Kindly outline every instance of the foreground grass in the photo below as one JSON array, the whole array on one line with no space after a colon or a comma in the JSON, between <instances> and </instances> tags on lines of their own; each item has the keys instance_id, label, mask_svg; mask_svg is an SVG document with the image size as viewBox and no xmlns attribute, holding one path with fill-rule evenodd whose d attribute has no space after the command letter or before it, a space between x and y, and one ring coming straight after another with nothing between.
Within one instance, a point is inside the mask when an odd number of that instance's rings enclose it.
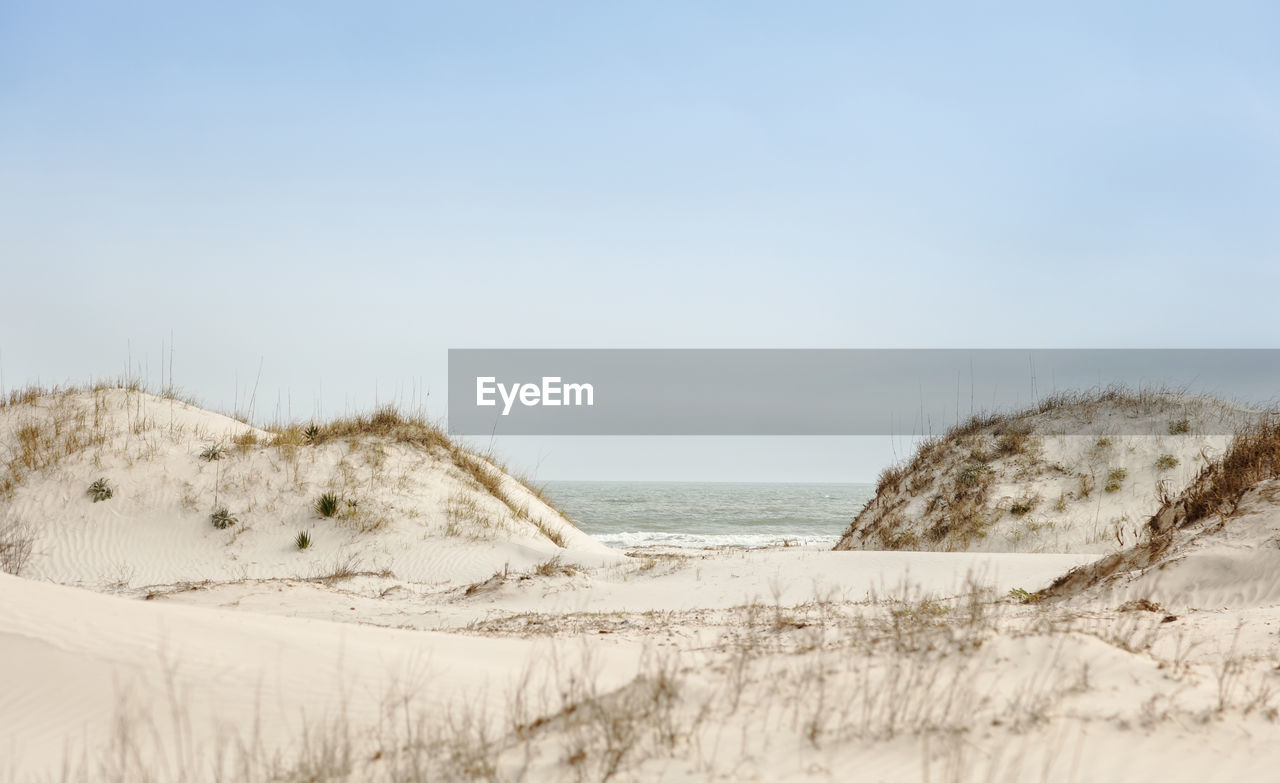
<instances>
[{"instance_id":1,"label":"foreground grass","mask_svg":"<svg viewBox=\"0 0 1280 783\"><path fill-rule=\"evenodd\" d=\"M753 604L726 611L721 638L709 647L646 655L631 681L620 688L601 688L589 647L563 647L530 665L509 693L503 716L486 715L462 703L447 707L424 704L432 682L388 694L375 726L353 725L342 708L330 717L313 717L284 742L267 742L254 715L220 728L216 739L197 736L194 706L173 693L171 708L155 716L121 703L113 735L103 748L69 750L59 777L65 783L183 780L292 781L587 781L707 778L747 772L763 778L815 769L827 775L855 773L861 755L906 747L905 768L928 767L963 746L983 750L981 765L971 760L941 779L1018 779L1026 748L1038 748L1034 772L1069 780L1070 755L1040 740L1082 722L1103 735L1138 726L1149 732L1167 724L1180 731L1246 720L1260 740L1278 739L1276 698L1269 688L1273 660L1231 647L1196 657L1160 614L1146 611L1072 613L1045 606L1015 606L973 582L954 599L933 596L906 585L864 602L831 602L818 597L800 606ZM1139 687L1119 691L1091 668L1109 660L1125 679L1144 678Z\"/></svg>"}]
</instances>

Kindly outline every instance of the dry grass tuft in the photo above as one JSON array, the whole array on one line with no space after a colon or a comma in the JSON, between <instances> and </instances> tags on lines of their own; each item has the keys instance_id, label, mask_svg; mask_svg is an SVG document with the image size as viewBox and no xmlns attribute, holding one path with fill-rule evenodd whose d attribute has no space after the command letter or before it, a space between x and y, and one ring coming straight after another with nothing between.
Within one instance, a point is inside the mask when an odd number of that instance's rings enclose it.
<instances>
[{"instance_id":1,"label":"dry grass tuft","mask_svg":"<svg viewBox=\"0 0 1280 783\"><path fill-rule=\"evenodd\" d=\"M563 548L567 547L566 541L564 537L560 532L553 529L540 520L531 520L537 529L547 538L558 547Z\"/></svg>"},{"instance_id":2,"label":"dry grass tuft","mask_svg":"<svg viewBox=\"0 0 1280 783\"><path fill-rule=\"evenodd\" d=\"M257 434L254 430L250 429L233 438L233 442L241 454L248 452L252 448L259 445L259 439Z\"/></svg>"},{"instance_id":3,"label":"dry grass tuft","mask_svg":"<svg viewBox=\"0 0 1280 783\"><path fill-rule=\"evenodd\" d=\"M296 424L269 426L268 431L280 438L299 444L319 445L332 441L364 436L383 437L393 442L408 444L430 449L452 450L454 445L442 427L430 421L424 415L404 413L394 406L387 405L379 408L372 413L339 418L322 424L310 424L306 429Z\"/></svg>"},{"instance_id":4,"label":"dry grass tuft","mask_svg":"<svg viewBox=\"0 0 1280 783\"><path fill-rule=\"evenodd\" d=\"M33 410L31 417L18 423L13 432L13 444L0 462L0 498L11 498L14 490L23 483L30 474L57 466L69 457L82 451L106 443L108 435L90 416L87 410L67 403L65 393L46 409ZM27 392L10 396L19 401L29 399Z\"/></svg>"},{"instance_id":5,"label":"dry grass tuft","mask_svg":"<svg viewBox=\"0 0 1280 783\"><path fill-rule=\"evenodd\" d=\"M579 567L569 564L563 563L558 556L542 563L534 569L533 573L539 576L547 577L556 576L572 576L582 571Z\"/></svg>"},{"instance_id":6,"label":"dry grass tuft","mask_svg":"<svg viewBox=\"0 0 1280 783\"><path fill-rule=\"evenodd\" d=\"M455 492L446 500L445 511L446 527L444 535L462 537L476 537L481 531L496 528L497 524L480 506L474 495L462 492Z\"/></svg>"},{"instance_id":7,"label":"dry grass tuft","mask_svg":"<svg viewBox=\"0 0 1280 783\"><path fill-rule=\"evenodd\" d=\"M1181 524L1192 523L1213 515L1230 516L1247 490L1260 481L1280 476L1280 415L1272 414L1256 424L1237 433L1226 453L1217 461L1203 468L1197 478L1178 498L1166 501L1161 511L1177 506Z\"/></svg>"},{"instance_id":8,"label":"dry grass tuft","mask_svg":"<svg viewBox=\"0 0 1280 783\"><path fill-rule=\"evenodd\" d=\"M33 554L36 537L34 531L27 525L15 520L0 522L0 571L17 576L23 570Z\"/></svg>"}]
</instances>

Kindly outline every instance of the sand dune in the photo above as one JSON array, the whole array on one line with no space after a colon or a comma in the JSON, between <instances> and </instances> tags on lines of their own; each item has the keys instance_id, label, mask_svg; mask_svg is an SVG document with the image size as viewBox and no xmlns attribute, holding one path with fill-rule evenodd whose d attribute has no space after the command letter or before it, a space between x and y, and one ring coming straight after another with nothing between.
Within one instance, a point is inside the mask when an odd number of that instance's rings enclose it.
<instances>
[{"instance_id":1,"label":"sand dune","mask_svg":"<svg viewBox=\"0 0 1280 783\"><path fill-rule=\"evenodd\" d=\"M214 736L228 747L235 741L262 742L274 752L285 752L309 726L316 728L339 716L354 727L377 726L388 698L412 698L419 708L442 714L463 708L498 724L504 721L511 693L526 667L556 655L573 658L572 645L521 640L481 639L138 602L0 574L0 646L6 666L0 668L0 725L6 727L4 754L22 775L51 772L77 750L87 750L94 763L115 764L109 748L118 716L131 721L137 734L160 731L160 738L142 737L141 750L178 747L183 731L198 742L186 758L169 760L173 765L201 769L215 761ZM617 687L635 674L637 655L619 649L596 656L600 683ZM164 761L156 757L157 775L165 780Z\"/></svg>"},{"instance_id":2,"label":"sand dune","mask_svg":"<svg viewBox=\"0 0 1280 783\"><path fill-rule=\"evenodd\" d=\"M923 445L910 462L884 472L874 499L858 514L836 549L912 549L957 551L1109 553L1137 543L1146 520L1160 507L1162 498L1179 493L1206 465L1225 451L1235 428L1257 421L1261 413L1207 397L1108 390L1104 392L1050 399L1037 408L1007 415L981 416Z\"/></svg>"},{"instance_id":3,"label":"sand dune","mask_svg":"<svg viewBox=\"0 0 1280 783\"><path fill-rule=\"evenodd\" d=\"M390 572L414 582L470 580L488 576L505 564L521 569L553 558L598 565L621 556L585 535L523 485L480 456L466 454L466 469L484 471L502 496L479 484L448 449L370 430L312 444L254 428L228 417L137 391L110 389L45 396L0 409L0 439L21 469L0 514L33 528L39 538L25 576L98 588L255 578L316 577L344 570ZM326 492L335 496L338 508L332 517L320 518L314 504ZM112 489L112 498L95 503L85 490L100 478ZM214 529L209 515L225 508L237 521L223 530ZM299 551L294 538L305 530L312 545ZM201 458L210 448L219 451L219 459Z\"/></svg>"}]
</instances>

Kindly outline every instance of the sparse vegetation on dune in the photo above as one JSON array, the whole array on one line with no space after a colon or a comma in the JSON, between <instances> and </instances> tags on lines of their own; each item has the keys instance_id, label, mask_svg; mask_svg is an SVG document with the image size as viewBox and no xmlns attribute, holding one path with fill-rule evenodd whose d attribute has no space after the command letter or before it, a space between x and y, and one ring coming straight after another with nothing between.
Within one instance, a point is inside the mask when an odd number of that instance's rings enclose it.
<instances>
[{"instance_id":1,"label":"sparse vegetation on dune","mask_svg":"<svg viewBox=\"0 0 1280 783\"><path fill-rule=\"evenodd\" d=\"M491 455L482 455L452 440L442 427L419 414L408 414L392 406L382 406L371 414L345 417L321 424L272 426L267 428L275 437L274 446L283 443L316 446L334 441L365 437L373 437L418 447L448 458L454 467L477 487L499 501L508 508L513 519L531 524L558 546L564 546L563 535L531 517L528 506L518 501L503 483L508 478L520 484L547 507L555 509L540 491L522 479L508 475ZM449 522L456 523L463 517L480 518L477 514L460 514L454 511Z\"/></svg>"},{"instance_id":2,"label":"sparse vegetation on dune","mask_svg":"<svg viewBox=\"0 0 1280 783\"><path fill-rule=\"evenodd\" d=\"M408 413L390 405L383 405L371 413L340 417L327 422L311 422L304 425L291 423L271 425L264 428L278 438L310 445L321 445L328 442L359 437L379 437L395 442L428 448L453 449L455 445L443 428L423 415Z\"/></svg>"},{"instance_id":3,"label":"sparse vegetation on dune","mask_svg":"<svg viewBox=\"0 0 1280 783\"><path fill-rule=\"evenodd\" d=\"M559 520L568 520L527 480L508 476L496 460L448 437L443 427L423 415L384 405L370 413L345 416L328 421L272 424L257 430L249 426L183 434L166 429L173 442L197 440L190 453L216 469L213 505L220 506L218 488L238 482L243 493L244 469L226 465L273 448L276 465L300 491L306 484L304 462L314 466L318 455L340 449L336 477L320 480L329 489L316 503L315 512L364 533L386 526L390 512L377 502L359 505L376 488L384 491L407 486L406 465L416 450L431 460L451 466L457 478L503 505L511 533L525 527L524 535L540 536L562 547L567 542ZM8 498L32 475L54 467L83 452L89 452L96 466L121 459L128 464L162 451L157 422L143 412L148 393L141 382L129 381L54 388L30 387L10 392L0 402L0 411L8 415L10 450L0 452L0 500ZM192 494L190 480L182 505L191 510L209 500ZM397 476L385 475L389 450L399 447ZM109 498L112 487L95 483L89 494L98 501ZM184 405L192 404L171 390L165 399ZM252 515L253 509L247 506L242 513Z\"/></svg>"},{"instance_id":4,"label":"sparse vegetation on dune","mask_svg":"<svg viewBox=\"0 0 1280 783\"><path fill-rule=\"evenodd\" d=\"M1201 526L1217 529L1226 524L1238 511L1240 503L1249 491L1262 482L1280 477L1280 415L1273 413L1238 431L1224 454L1203 467L1191 483L1182 492L1165 494L1158 509L1142 527L1143 536L1135 545L1066 574L1044 591L1044 595L1057 597L1073 595L1125 573L1142 570L1175 555L1173 550L1180 540L1189 540Z\"/></svg>"},{"instance_id":5,"label":"sparse vegetation on dune","mask_svg":"<svg viewBox=\"0 0 1280 783\"><path fill-rule=\"evenodd\" d=\"M1111 387L1099 390L1056 394L1021 412L976 414L942 435L924 440L909 460L886 468L878 479L875 497L857 516L836 548L965 550L1045 548L1049 551L1073 551L1072 546L1087 546L1101 552L1132 535L1121 527L1141 504L1152 503L1137 515L1149 514L1158 500L1145 482L1175 486L1187 480L1185 475L1154 476L1188 461L1204 461L1207 450L1224 447L1233 428L1262 414L1205 398L1190 398L1165 391ZM1113 428L1112 421L1143 423L1123 425L1148 435L1124 437ZM1151 448L1141 439L1163 440L1164 450L1141 459ZM1057 498L1055 502L1039 506L1036 497ZM1205 430L1224 434L1207 436Z\"/></svg>"}]
</instances>

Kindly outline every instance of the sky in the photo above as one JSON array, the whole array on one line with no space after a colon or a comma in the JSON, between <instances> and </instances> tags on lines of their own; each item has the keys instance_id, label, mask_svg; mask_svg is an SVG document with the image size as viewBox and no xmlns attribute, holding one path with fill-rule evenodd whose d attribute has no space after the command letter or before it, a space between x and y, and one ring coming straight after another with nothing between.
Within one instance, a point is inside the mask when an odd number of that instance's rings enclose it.
<instances>
[{"instance_id":1,"label":"sky","mask_svg":"<svg viewBox=\"0 0 1280 783\"><path fill-rule=\"evenodd\" d=\"M448 348L1280 347L1274 292L1280 288L1280 8L1272 3L797 3L158 3L5 2L0 5L0 362L5 388L133 373L159 384L162 348L176 384L217 410L245 410L251 394L257 417L331 415L394 399L443 417ZM910 439L501 438L494 444L514 468L545 479L868 480L910 446Z\"/></svg>"}]
</instances>

